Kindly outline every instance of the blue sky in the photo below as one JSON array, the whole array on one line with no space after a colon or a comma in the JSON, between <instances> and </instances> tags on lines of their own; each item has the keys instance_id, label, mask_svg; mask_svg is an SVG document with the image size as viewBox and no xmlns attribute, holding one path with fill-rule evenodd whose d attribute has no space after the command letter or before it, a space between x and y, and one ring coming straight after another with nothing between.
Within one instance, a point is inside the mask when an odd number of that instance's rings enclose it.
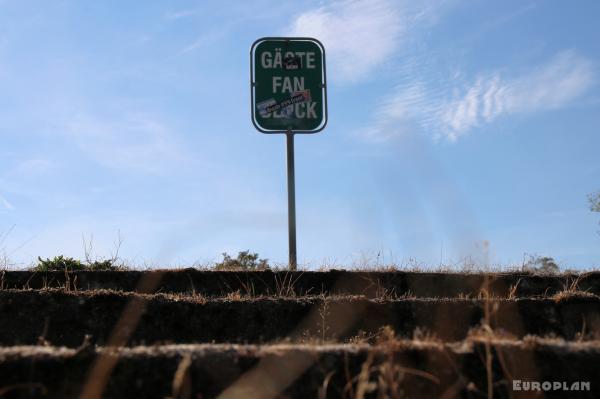
<instances>
[{"instance_id":1,"label":"blue sky","mask_svg":"<svg viewBox=\"0 0 600 399\"><path fill-rule=\"evenodd\" d=\"M0 250L15 268L30 265L38 255L84 257L82 238L93 239L93 256L109 257L120 235L120 256L136 266L174 266L216 261L222 253L249 249L278 263L287 260L287 209L284 136L260 134L251 124L249 102L249 47L256 38L275 35L316 37L325 44L328 69L329 124L322 133L296 138L298 244L299 262L310 267L351 264L386 262L458 265L465 259L507 266L521 263L525 254L552 256L564 267L587 268L600 266L600 215L590 212L585 195L600 190L600 119L598 2L450 1L386 1L285 2L135 1L0 1L0 232L4 232Z\"/></svg>"}]
</instances>

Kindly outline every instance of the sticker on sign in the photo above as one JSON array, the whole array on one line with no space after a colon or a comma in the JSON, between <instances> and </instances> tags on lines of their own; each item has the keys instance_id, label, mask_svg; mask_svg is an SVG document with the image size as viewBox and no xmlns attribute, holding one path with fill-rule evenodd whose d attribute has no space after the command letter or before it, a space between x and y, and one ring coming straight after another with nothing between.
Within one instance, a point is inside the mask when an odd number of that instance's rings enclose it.
<instances>
[{"instance_id":1,"label":"sticker on sign","mask_svg":"<svg viewBox=\"0 0 600 399\"><path fill-rule=\"evenodd\" d=\"M321 131L327 123L327 108L325 58L324 48L318 40L310 38L263 38L256 41L251 48L251 80L252 122L258 130L265 133L315 133Z\"/></svg>"},{"instance_id":2,"label":"sticker on sign","mask_svg":"<svg viewBox=\"0 0 600 399\"><path fill-rule=\"evenodd\" d=\"M257 108L261 111L261 115L268 119L269 114L279 111L283 108L290 109L293 105L306 102L310 102L310 90L305 90L300 92L296 92L289 98L277 104L274 99L270 99L264 102L257 104Z\"/></svg>"},{"instance_id":3,"label":"sticker on sign","mask_svg":"<svg viewBox=\"0 0 600 399\"><path fill-rule=\"evenodd\" d=\"M295 70L301 68L301 57L299 56L289 56L283 59L283 67L287 70L291 70L291 69Z\"/></svg>"}]
</instances>

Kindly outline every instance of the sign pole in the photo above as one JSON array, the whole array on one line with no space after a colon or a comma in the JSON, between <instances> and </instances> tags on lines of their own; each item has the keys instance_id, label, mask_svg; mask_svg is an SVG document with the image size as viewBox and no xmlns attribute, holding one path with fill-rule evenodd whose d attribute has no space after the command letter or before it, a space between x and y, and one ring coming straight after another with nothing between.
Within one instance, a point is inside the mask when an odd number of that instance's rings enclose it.
<instances>
[{"instance_id":1,"label":"sign pole","mask_svg":"<svg viewBox=\"0 0 600 399\"><path fill-rule=\"evenodd\" d=\"M290 129L286 133L287 155L287 178L288 200L288 222L289 244L289 267L291 271L295 271L297 267L296 231L296 217L295 194L295 172L294 149L294 134Z\"/></svg>"},{"instance_id":2,"label":"sign pole","mask_svg":"<svg viewBox=\"0 0 600 399\"><path fill-rule=\"evenodd\" d=\"M250 48L250 99L252 123L258 131L268 134L286 134L288 210L289 269L294 272L297 268L295 181L294 134L313 134L322 131L327 123L327 94L325 50L321 42L316 39L307 37L264 37L255 41Z\"/></svg>"}]
</instances>

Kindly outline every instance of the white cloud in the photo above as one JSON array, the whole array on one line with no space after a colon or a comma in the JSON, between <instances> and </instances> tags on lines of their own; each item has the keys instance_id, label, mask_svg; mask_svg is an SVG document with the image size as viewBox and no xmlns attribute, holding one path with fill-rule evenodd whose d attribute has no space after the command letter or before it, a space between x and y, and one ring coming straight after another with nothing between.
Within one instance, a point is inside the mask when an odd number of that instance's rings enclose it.
<instances>
[{"instance_id":1,"label":"white cloud","mask_svg":"<svg viewBox=\"0 0 600 399\"><path fill-rule=\"evenodd\" d=\"M512 82L512 86L508 88L507 98L511 107L527 111L541 109L553 109L561 107L585 91L594 82L592 63L572 50L568 50L558 54L549 62L541 66L526 76Z\"/></svg>"},{"instance_id":2,"label":"white cloud","mask_svg":"<svg viewBox=\"0 0 600 399\"><path fill-rule=\"evenodd\" d=\"M15 209L15 207L7 200L2 196L0 196L0 204L6 209L10 211L16 210Z\"/></svg>"},{"instance_id":3,"label":"white cloud","mask_svg":"<svg viewBox=\"0 0 600 399\"><path fill-rule=\"evenodd\" d=\"M395 94L382 102L376 116L375 126L363 132L363 136L374 141L384 141L396 135L404 133L402 127L413 123L425 130L433 133L435 137L444 137L452 141L480 126L487 124L500 117L515 114L537 112L565 107L589 88L594 82L593 66L590 61L571 49L557 54L548 61L533 68L519 76L504 77L498 72L481 74L471 83L448 89L427 90L425 84L421 81L396 87Z\"/></svg>"},{"instance_id":4,"label":"white cloud","mask_svg":"<svg viewBox=\"0 0 600 399\"><path fill-rule=\"evenodd\" d=\"M400 43L403 34L411 22L421 17L423 10L415 10L401 9L396 2L385 0L345 0L305 12L295 18L290 35L295 36L306 36L316 38L323 42L326 50L328 66L331 70L331 76L342 81L357 81L363 79L377 66L385 62L392 56Z\"/></svg>"},{"instance_id":5,"label":"white cloud","mask_svg":"<svg viewBox=\"0 0 600 399\"><path fill-rule=\"evenodd\" d=\"M99 163L109 167L123 170L159 174L181 162L188 159L173 133L165 126L147 115L132 114L122 119L107 121L88 115L79 115L66 124L66 134L74 140L77 145Z\"/></svg>"}]
</instances>

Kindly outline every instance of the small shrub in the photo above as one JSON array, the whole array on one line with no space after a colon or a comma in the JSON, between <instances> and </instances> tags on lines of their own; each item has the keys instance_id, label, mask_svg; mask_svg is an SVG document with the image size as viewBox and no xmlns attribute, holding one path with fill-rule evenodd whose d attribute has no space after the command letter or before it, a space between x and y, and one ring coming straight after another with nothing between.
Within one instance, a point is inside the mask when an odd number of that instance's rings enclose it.
<instances>
[{"instance_id":1,"label":"small shrub","mask_svg":"<svg viewBox=\"0 0 600 399\"><path fill-rule=\"evenodd\" d=\"M226 253L223 253L223 260L215 265L215 270L264 270L269 269L268 259L259 259L259 255L255 253L250 253L249 250L239 252L237 258L233 258Z\"/></svg>"},{"instance_id":2,"label":"small shrub","mask_svg":"<svg viewBox=\"0 0 600 399\"><path fill-rule=\"evenodd\" d=\"M85 266L78 260L60 255L61 256L56 256L52 259L47 258L45 260L38 256L38 265L33 268L34 271L46 272L49 271L71 271L84 270Z\"/></svg>"},{"instance_id":3,"label":"small shrub","mask_svg":"<svg viewBox=\"0 0 600 399\"><path fill-rule=\"evenodd\" d=\"M536 256L529 256L529 260L523 265L523 271L526 271L541 274L556 274L560 272L560 268L553 258L545 256L544 257Z\"/></svg>"},{"instance_id":4,"label":"small shrub","mask_svg":"<svg viewBox=\"0 0 600 399\"><path fill-rule=\"evenodd\" d=\"M589 193L588 198L590 209L593 212L600 212L600 191L596 192L598 193L590 194Z\"/></svg>"},{"instance_id":5,"label":"small shrub","mask_svg":"<svg viewBox=\"0 0 600 399\"><path fill-rule=\"evenodd\" d=\"M600 191L597 192L589 195L588 194L588 198L590 209L593 212L600 212ZM600 231L598 231L598 234L600 234Z\"/></svg>"},{"instance_id":6,"label":"small shrub","mask_svg":"<svg viewBox=\"0 0 600 399\"><path fill-rule=\"evenodd\" d=\"M80 271L84 270L97 271L105 271L124 270L124 267L115 265L115 261L111 259L99 261L99 260L83 263L76 259L60 255L55 257L52 259L43 259L38 256L38 264L33 269L33 271L43 272L54 271Z\"/></svg>"},{"instance_id":7,"label":"small shrub","mask_svg":"<svg viewBox=\"0 0 600 399\"><path fill-rule=\"evenodd\" d=\"M99 261L97 260L89 263L84 267L88 270L97 271L109 271L126 270L126 267L120 266L115 265L115 261L112 259L105 260Z\"/></svg>"}]
</instances>

